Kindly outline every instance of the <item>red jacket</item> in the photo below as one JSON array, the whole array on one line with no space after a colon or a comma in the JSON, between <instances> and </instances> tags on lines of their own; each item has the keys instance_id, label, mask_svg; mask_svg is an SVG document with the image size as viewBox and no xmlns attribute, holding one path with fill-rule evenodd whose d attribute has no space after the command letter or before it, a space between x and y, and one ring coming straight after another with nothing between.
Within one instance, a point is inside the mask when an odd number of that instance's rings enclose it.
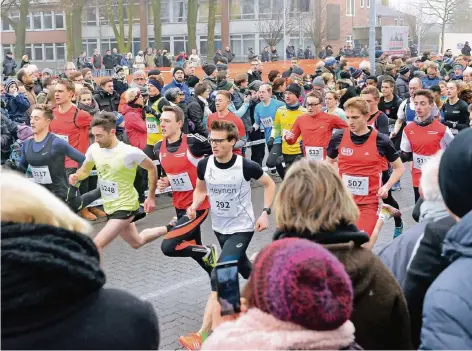
<instances>
[{"instance_id":1,"label":"red jacket","mask_svg":"<svg viewBox=\"0 0 472 351\"><path fill-rule=\"evenodd\" d=\"M145 121L142 116L142 108L135 108L130 106L126 104L123 106L122 113L124 115L125 125L125 129L131 144L133 146L137 147L142 150L146 146L147 136L147 132L146 125Z\"/></svg>"}]
</instances>

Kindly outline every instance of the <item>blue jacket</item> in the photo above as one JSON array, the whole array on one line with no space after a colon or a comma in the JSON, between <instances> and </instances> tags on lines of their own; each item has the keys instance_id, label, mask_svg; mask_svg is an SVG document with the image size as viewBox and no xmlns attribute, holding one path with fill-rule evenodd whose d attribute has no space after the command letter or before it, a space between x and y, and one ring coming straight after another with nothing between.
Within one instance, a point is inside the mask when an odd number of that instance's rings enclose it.
<instances>
[{"instance_id":1,"label":"blue jacket","mask_svg":"<svg viewBox=\"0 0 472 351\"><path fill-rule=\"evenodd\" d=\"M164 86L161 92L161 95L164 96L166 91L171 88L178 88L185 93L185 101L183 102L187 102L189 97L190 97L190 91L188 87L185 83L177 83L175 79L173 79L170 83Z\"/></svg>"},{"instance_id":2,"label":"blue jacket","mask_svg":"<svg viewBox=\"0 0 472 351\"><path fill-rule=\"evenodd\" d=\"M29 119L29 116L27 112L30 106L30 104L28 100L23 93L19 93L16 97L7 93L2 95L2 99L6 102L6 108L9 114L9 118L13 121L20 123L27 123Z\"/></svg>"},{"instance_id":3,"label":"blue jacket","mask_svg":"<svg viewBox=\"0 0 472 351\"><path fill-rule=\"evenodd\" d=\"M422 79L423 90L424 89L428 89L435 85L438 85L441 80L442 79L437 77L433 79L431 79L427 76Z\"/></svg>"},{"instance_id":4,"label":"blue jacket","mask_svg":"<svg viewBox=\"0 0 472 351\"><path fill-rule=\"evenodd\" d=\"M455 226L448 232L443 244L443 256L450 261L450 265L443 271L433 283L426 294L423 310L423 326L421 332L421 344L420 349L438 349L461 350L472 349L472 210Z\"/></svg>"}]
</instances>

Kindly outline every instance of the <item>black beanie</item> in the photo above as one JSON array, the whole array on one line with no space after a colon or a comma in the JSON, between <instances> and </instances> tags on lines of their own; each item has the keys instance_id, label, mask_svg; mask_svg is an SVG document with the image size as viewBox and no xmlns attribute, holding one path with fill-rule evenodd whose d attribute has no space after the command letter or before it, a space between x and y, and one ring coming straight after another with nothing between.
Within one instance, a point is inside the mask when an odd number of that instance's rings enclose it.
<instances>
[{"instance_id":1,"label":"black beanie","mask_svg":"<svg viewBox=\"0 0 472 351\"><path fill-rule=\"evenodd\" d=\"M301 88L298 84L292 83L287 86L286 91L290 92L294 94L299 98L301 93Z\"/></svg>"},{"instance_id":2,"label":"black beanie","mask_svg":"<svg viewBox=\"0 0 472 351\"><path fill-rule=\"evenodd\" d=\"M192 75L188 77L187 84L189 88L194 88L197 83L199 83L199 78L196 76Z\"/></svg>"},{"instance_id":3,"label":"black beanie","mask_svg":"<svg viewBox=\"0 0 472 351\"><path fill-rule=\"evenodd\" d=\"M445 203L449 210L457 216L461 218L472 210L472 146L472 129L468 129L460 132L454 139L446 149L441 159L438 176L440 189Z\"/></svg>"},{"instance_id":4,"label":"black beanie","mask_svg":"<svg viewBox=\"0 0 472 351\"><path fill-rule=\"evenodd\" d=\"M173 76L174 76L176 72L180 71L184 72L184 69L182 67L178 66L173 69L173 74L172 72Z\"/></svg>"},{"instance_id":5,"label":"black beanie","mask_svg":"<svg viewBox=\"0 0 472 351\"><path fill-rule=\"evenodd\" d=\"M349 79L351 78L351 74L349 72L343 71L341 72L340 73L340 78L343 79Z\"/></svg>"},{"instance_id":6,"label":"black beanie","mask_svg":"<svg viewBox=\"0 0 472 351\"><path fill-rule=\"evenodd\" d=\"M207 64L209 65L204 65L202 68L206 75L209 76L217 69L215 65L211 64Z\"/></svg>"},{"instance_id":7,"label":"black beanie","mask_svg":"<svg viewBox=\"0 0 472 351\"><path fill-rule=\"evenodd\" d=\"M148 76L159 75L161 74L161 71L158 69L153 69L148 71Z\"/></svg>"}]
</instances>

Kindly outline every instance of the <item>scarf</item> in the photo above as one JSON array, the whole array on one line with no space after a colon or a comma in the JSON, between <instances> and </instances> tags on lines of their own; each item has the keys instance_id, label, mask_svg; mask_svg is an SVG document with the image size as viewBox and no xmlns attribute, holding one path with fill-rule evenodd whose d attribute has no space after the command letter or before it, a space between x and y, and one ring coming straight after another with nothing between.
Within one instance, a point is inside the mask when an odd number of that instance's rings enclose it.
<instances>
[{"instance_id":1,"label":"scarf","mask_svg":"<svg viewBox=\"0 0 472 351\"><path fill-rule=\"evenodd\" d=\"M328 331L318 331L306 329L294 323L282 321L256 308L252 308L236 320L224 323L217 327L212 334L204 343L202 349L205 350L233 350L237 349L242 350L337 350L346 348L354 342L354 334L355 328L351 321L346 321L342 326L337 329Z\"/></svg>"},{"instance_id":2,"label":"scarf","mask_svg":"<svg viewBox=\"0 0 472 351\"><path fill-rule=\"evenodd\" d=\"M155 96L150 96L148 97L148 101L149 103L147 104L151 105L157 101L161 98L161 94L159 94Z\"/></svg>"},{"instance_id":3,"label":"scarf","mask_svg":"<svg viewBox=\"0 0 472 351\"><path fill-rule=\"evenodd\" d=\"M291 111L299 110L297 109L300 107L300 103L298 102L294 105L292 105L286 104L286 108Z\"/></svg>"},{"instance_id":4,"label":"scarf","mask_svg":"<svg viewBox=\"0 0 472 351\"><path fill-rule=\"evenodd\" d=\"M99 111L99 106L95 99L92 98L92 105L90 106L79 102L78 104L77 102L77 107L81 110L83 110L89 113L90 115L95 116Z\"/></svg>"},{"instance_id":5,"label":"scarf","mask_svg":"<svg viewBox=\"0 0 472 351\"><path fill-rule=\"evenodd\" d=\"M207 117L212 113L209 107L209 105L208 101L204 98L200 96L197 96L198 99L204 103L204 116L202 117Z\"/></svg>"},{"instance_id":6,"label":"scarf","mask_svg":"<svg viewBox=\"0 0 472 351\"><path fill-rule=\"evenodd\" d=\"M429 117L422 121L416 116L414 118L414 123L422 127L430 125L433 121L434 119L432 115L429 116Z\"/></svg>"}]
</instances>

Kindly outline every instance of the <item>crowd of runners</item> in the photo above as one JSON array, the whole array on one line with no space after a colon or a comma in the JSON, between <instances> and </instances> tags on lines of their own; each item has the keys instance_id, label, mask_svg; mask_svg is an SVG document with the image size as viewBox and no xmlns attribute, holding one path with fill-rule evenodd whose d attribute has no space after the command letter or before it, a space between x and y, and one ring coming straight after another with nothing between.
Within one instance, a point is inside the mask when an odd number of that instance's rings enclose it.
<instances>
[{"instance_id":1,"label":"crowd of runners","mask_svg":"<svg viewBox=\"0 0 472 351\"><path fill-rule=\"evenodd\" d=\"M208 275L211 289L200 331L179 337L179 343L187 349L398 349L472 349L472 276L471 172L472 168L472 64L467 57L426 53L420 58L392 57L377 51L376 68L363 60L357 69L349 66L349 59L329 57L317 62L314 72L305 72L297 59L291 60L289 70L264 72L262 62L253 58L247 73L231 76L231 67L222 62L203 65L204 78L197 77L192 61L172 69L172 80L165 83L161 70L136 71L129 83L121 66L116 66L112 77L95 78L89 67L78 71L70 61L59 78L28 64L2 85L2 166L24 174L3 173L2 180L2 281L6 273L32 279L30 288L39 290L47 270L74 264L74 254L88 256L82 272L64 272L63 276L85 281L81 294L103 288L104 280L99 261L105 247L119 235L135 250L161 237L161 250L168 257L192 257ZM107 217L107 222L91 242L68 237L61 250L55 237L62 235L44 224L84 233L90 229L78 219L39 219L40 206L21 218L21 208L10 208L23 191L38 191L41 185L85 220ZM61 289L36 297L43 302L37 311L34 300L27 306L13 296L21 291L18 280L9 277L6 307L2 309L2 342L13 348L67 348L67 344L35 335L20 339L19 307L40 315L49 308L42 298L57 298ZM243 294L241 316L219 317L216 265L236 259L239 274L249 282ZM156 210L155 196L169 192L177 215L159 226L138 232L135 222ZM255 232L267 230L274 203L277 231L272 244L250 259L245 253ZM413 193L417 225L407 229L404 225L395 190ZM376 255L371 251L385 222L394 218L393 242ZM41 268L44 261L22 253L22 241L27 252L46 252L67 262ZM264 205L261 214L254 211L251 194L253 180L263 185ZM219 246L202 243L201 225L209 215ZM157 320L148 316L144 327L157 332ZM401 188L401 177L412 177L413 189ZM137 344L129 348L156 348L159 341ZM124 348L121 334L116 344L102 342L103 347ZM79 332L72 347L87 345ZM34 224L41 226L42 239L34 235ZM39 271L37 280L26 268ZM104 325L90 335L98 338ZM279 191L273 179L283 179Z\"/></svg>"}]
</instances>

